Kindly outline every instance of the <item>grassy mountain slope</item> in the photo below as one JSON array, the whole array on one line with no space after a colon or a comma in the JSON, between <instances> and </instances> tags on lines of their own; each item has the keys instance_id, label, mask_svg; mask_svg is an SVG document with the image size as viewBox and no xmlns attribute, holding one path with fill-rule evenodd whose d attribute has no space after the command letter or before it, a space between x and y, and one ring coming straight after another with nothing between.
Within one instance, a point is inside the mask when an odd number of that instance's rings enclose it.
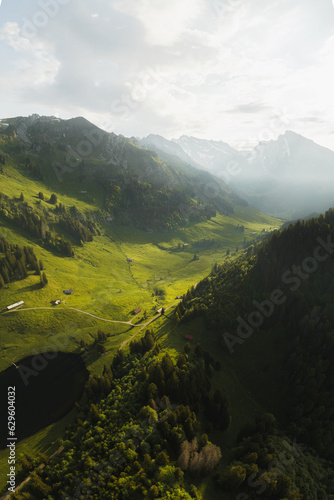
<instances>
[{"instance_id":1,"label":"grassy mountain slope","mask_svg":"<svg viewBox=\"0 0 334 500\"><path fill-rule=\"evenodd\" d=\"M254 482L268 481L264 498L286 498L275 488L273 469L280 465L279 452L281 445L269 443L277 433L283 433L305 451L294 456L292 470L303 461L302 454L315 457L315 464L295 472L295 483L304 498L332 498L334 492L332 471L334 455L333 407L333 296L334 292L332 280L333 272L334 213L333 209L320 217L303 223L299 222L272 236L257 250L249 248L249 256L227 266L214 268L210 276L189 293L182 307L177 308L180 323L175 332L196 329L195 324L202 320L205 325L203 344L219 357L227 373L233 372L240 385L259 406L259 413L271 412L278 420L278 428L265 429L252 424L235 442L239 448L230 455L232 459L229 472L223 471L218 482L221 487L237 493L246 492L250 498L257 498ZM264 458L264 451L272 455L273 464L270 468L270 458ZM312 473L313 468L319 471L325 463L325 468L319 475ZM267 474L266 479L259 474L256 467ZM233 419L238 410L238 405L231 411ZM249 460L249 453L256 453L253 460ZM235 474L235 482L230 478Z\"/></svg>"},{"instance_id":2,"label":"grassy mountain slope","mask_svg":"<svg viewBox=\"0 0 334 500\"><path fill-rule=\"evenodd\" d=\"M30 269L24 279L18 276L0 288L0 312L1 371L26 356L49 349L81 353L91 373L101 374L119 347L145 323L144 311L149 321L159 308L171 306L178 296L207 275L215 262L234 259L239 251L268 231L278 227L282 222L266 216L242 203L221 184L216 197L211 197L206 178L181 165L165 164L157 157L124 139L97 132L88 122L78 119L67 122L47 119L13 119L0 132L1 169L0 178L0 234L13 244L32 247L38 261L42 260L48 284L41 288L40 276ZM137 175L137 182L150 181L150 175L156 173L157 183L177 192L183 184L182 200L189 204L180 211L182 221L171 230L144 230L137 224L120 219L105 206L107 192L103 180L110 170L114 180L122 177L126 188L128 170L131 180ZM62 435L64 426L73 417L69 416L18 445L17 453L56 450L49 445ZM66 158L83 142L92 146L90 153L77 158L74 167ZM99 328L106 333L105 353L99 352L95 343ZM24 299L25 307L13 313L5 313L5 306ZM201 217L201 207L216 206L216 215ZM174 346L166 347L175 358L184 343L177 341ZM6 451L0 451L2 482L5 477ZM69 242L75 255L70 256L63 252L62 241ZM169 321L168 316L151 324L157 328ZM131 311L140 305L142 313L133 318ZM111 144L111 155L106 159L106 144ZM74 295L67 296L62 291L74 288ZM88 228L93 241L83 239ZM190 220L193 213L200 214L199 220ZM61 298L59 307L50 303ZM56 194L57 202L51 203L52 194ZM153 194L159 193L152 181ZM113 323L107 321L129 322L133 324ZM226 211L226 203L233 208ZM200 260L193 259L195 253Z\"/></svg>"},{"instance_id":3,"label":"grassy mountain slope","mask_svg":"<svg viewBox=\"0 0 334 500\"><path fill-rule=\"evenodd\" d=\"M155 153L142 149L128 139L107 133L81 118L64 121L49 117L32 116L28 118L18 118L6 120L7 127L2 126L0 146L4 159L8 153L7 164L14 160L23 173L28 173L43 180L49 187L60 193L84 199L95 204L105 215L113 218L119 222L137 226L143 229L170 229L181 227L187 221L197 222L208 219L217 211L227 214L232 214L235 207L246 204L232 192L223 181L184 163L180 165L174 161L167 166Z\"/></svg>"}]
</instances>

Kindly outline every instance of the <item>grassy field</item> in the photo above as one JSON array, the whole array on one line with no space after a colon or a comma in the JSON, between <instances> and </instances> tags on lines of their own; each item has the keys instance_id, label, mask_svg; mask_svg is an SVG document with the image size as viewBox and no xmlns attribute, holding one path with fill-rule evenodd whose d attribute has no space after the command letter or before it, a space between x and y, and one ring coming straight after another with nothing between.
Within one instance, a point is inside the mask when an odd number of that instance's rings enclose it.
<instances>
[{"instance_id":1,"label":"grassy field","mask_svg":"<svg viewBox=\"0 0 334 500\"><path fill-rule=\"evenodd\" d=\"M217 215L213 220L187 226L174 232L148 233L132 227L118 226L112 223L101 222L101 236L94 236L94 241L83 246L75 246L75 258L65 258L48 251L26 232L12 225L0 217L0 234L13 243L32 246L38 259L42 259L49 284L44 288L40 288L38 276L31 274L24 280L11 283L0 291L0 342L1 348L0 371L4 370L12 363L32 354L48 349L70 352L79 352L81 340L85 342L87 349L83 356L88 369L93 373L101 374L104 364L109 363L120 345L138 330L138 326L106 322L71 309L75 308L108 320L142 323L145 311L149 320L161 306L167 307L174 302L176 297L209 274L213 265L235 257L237 247L242 250L245 239L248 244L264 232L270 232L281 225L282 221L266 216L249 207L239 207L232 216ZM231 446L236 430L256 412L256 405L240 382L235 379L228 365L218 374L215 383L224 387L234 407L239 408L233 416L232 425L221 445L227 449ZM38 204L37 193L42 190L47 200L53 191L52 187L24 177L18 170L9 166L6 177L0 176L0 191L11 197L19 197L22 190L27 204L42 212L45 202ZM164 350L168 350L174 358L183 348L186 328L177 328L172 318L172 310L165 317L157 320L152 325ZM25 452L54 451L50 444L62 436L64 427L71 421L71 415L18 444L18 454ZM86 195L78 193L75 185L57 189L58 201L69 207L75 206L83 213L91 214L100 208L98 201L101 195L98 191ZM99 328L107 334L106 353L100 356L92 346ZM209 342L204 324L199 323L191 334L204 346ZM4 486L6 470L6 451L0 451L0 487ZM11 313L5 313L6 306L23 299L25 304L21 310ZM135 319L131 313L136 307L141 307L142 311ZM56 307L51 307L51 300L61 299L62 303ZM74 289L73 295L67 296L62 291L69 288ZM205 244L202 240L214 240L213 245ZM243 225L245 229L242 233L237 225ZM216 346L210 344L209 348L215 350ZM193 260L195 253L200 260ZM246 414L240 408L247 408ZM127 258L134 259L130 264ZM228 248L231 255L226 255Z\"/></svg>"},{"instance_id":2,"label":"grassy field","mask_svg":"<svg viewBox=\"0 0 334 500\"><path fill-rule=\"evenodd\" d=\"M50 307L50 310L38 309L34 311L23 311L2 315L0 330L0 338L3 349L10 349L12 358L18 359L28 347L21 340L40 346L52 336L60 335L66 330L75 331L74 337L79 343L81 334L86 337L88 328L112 329L110 333L119 332L119 326L106 323L67 309L73 307L106 319L121 321L129 321L132 317L131 311L139 306L149 317L153 315L159 307L171 304L175 298L208 274L215 262L222 263L226 257L226 250L241 246L245 237L256 229L258 233L273 226L273 220L254 223L250 221L243 236L236 231L232 217L217 216L214 220L184 229L174 233L148 234L133 228L106 226L103 236L95 236L94 241L76 249L76 258L66 258L57 256L35 244L31 239L0 221L0 233L5 235L8 240L23 245L32 245L38 258L42 258L49 283L46 288L40 288L38 276L30 275L27 279L10 284L0 292L0 310L5 310L6 306L23 299L25 303L24 309ZM210 248L199 248L195 242L210 236L217 242ZM63 300L60 306L51 308L51 301L58 299ZM62 291L69 288L74 289L73 295L67 296ZM177 250L178 243L189 243L187 247ZM125 260L129 257L135 259L131 264ZM1 369L6 368L6 363L2 360ZM195 252L199 260L192 260Z\"/></svg>"},{"instance_id":3,"label":"grassy field","mask_svg":"<svg viewBox=\"0 0 334 500\"><path fill-rule=\"evenodd\" d=\"M250 208L240 208L231 216L218 215L210 221L187 226L175 232L148 233L131 227L117 226L111 223L102 224L102 234L94 237L94 241L83 246L75 246L75 258L60 257L37 244L37 240L0 218L0 231L10 242L33 246L38 259L42 259L49 284L44 288L39 288L39 276L31 275L25 280L12 283L0 292L0 312L9 304L24 299L24 309L50 307L52 300L61 299L62 305L48 310L40 309L3 315L0 330L0 339L3 350L9 350L11 359L23 356L31 344L39 348L52 336L60 336L69 330L74 331L71 338L71 348L87 336L90 328L94 331L99 327L105 329L108 325L109 333L119 333L119 326L105 323L73 311L63 311L70 306L106 319L121 321L128 321L132 318L131 311L139 307L151 317L159 307L170 305L181 294L209 273L215 262L222 263L226 258L226 251L230 250L229 258L233 258L237 248L242 249L245 240L249 243L262 232L276 228L281 223ZM11 196L19 196L20 174L13 168L13 178L5 181L0 177L0 190ZM25 200L32 207L36 202L36 191L43 188L36 181L26 180L24 188ZM68 206L76 205L82 212L92 213L93 205L60 196L58 201ZM62 291L69 288L74 290L74 295L67 296ZM10 363L2 358L0 369L4 369ZM215 240L212 245L204 245L203 240ZM238 223L246 228L243 233L238 230ZM195 253L200 260L193 260ZM134 259L130 264L127 258Z\"/></svg>"}]
</instances>

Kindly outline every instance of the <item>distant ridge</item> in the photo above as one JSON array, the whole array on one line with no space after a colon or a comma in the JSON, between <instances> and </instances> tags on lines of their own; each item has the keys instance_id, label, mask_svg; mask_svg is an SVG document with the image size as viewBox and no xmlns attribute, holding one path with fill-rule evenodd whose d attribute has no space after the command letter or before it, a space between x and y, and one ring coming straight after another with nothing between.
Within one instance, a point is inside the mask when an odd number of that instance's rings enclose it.
<instances>
[{"instance_id":1,"label":"distant ridge","mask_svg":"<svg viewBox=\"0 0 334 500\"><path fill-rule=\"evenodd\" d=\"M292 131L287 131L274 140L260 142L252 151L238 151L222 141L206 140L185 136L169 141L160 137L156 142L163 151L173 150L175 154L182 158L186 155L196 164L222 178L243 198L258 209L271 215L289 218L303 217L312 212L323 212L334 204L334 152ZM183 153L181 155L176 145L182 148ZM149 140L145 138L141 142Z\"/></svg>"}]
</instances>

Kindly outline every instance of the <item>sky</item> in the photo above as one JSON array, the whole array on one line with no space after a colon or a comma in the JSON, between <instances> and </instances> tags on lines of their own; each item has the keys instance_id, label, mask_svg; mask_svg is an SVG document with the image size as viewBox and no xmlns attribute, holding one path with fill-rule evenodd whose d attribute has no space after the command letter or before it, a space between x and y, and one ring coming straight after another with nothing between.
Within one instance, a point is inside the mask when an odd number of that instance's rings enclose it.
<instances>
[{"instance_id":1,"label":"sky","mask_svg":"<svg viewBox=\"0 0 334 500\"><path fill-rule=\"evenodd\" d=\"M0 50L1 64L0 79L1 105L0 118L33 114L52 115L65 119L82 115L103 129L127 136L142 137L152 133L171 139L186 134L205 139L221 140L241 149L250 148L262 140L275 139L287 130L292 130L334 151L334 4L333 0L58 0L0 0Z\"/></svg>"}]
</instances>

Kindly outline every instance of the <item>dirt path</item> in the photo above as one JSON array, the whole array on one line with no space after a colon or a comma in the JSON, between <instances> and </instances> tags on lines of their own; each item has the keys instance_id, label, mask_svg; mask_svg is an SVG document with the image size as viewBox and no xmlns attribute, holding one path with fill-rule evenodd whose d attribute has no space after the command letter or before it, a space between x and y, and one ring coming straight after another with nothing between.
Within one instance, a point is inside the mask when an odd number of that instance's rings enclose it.
<instances>
[{"instance_id":1,"label":"dirt path","mask_svg":"<svg viewBox=\"0 0 334 500\"><path fill-rule=\"evenodd\" d=\"M7 311L3 314L8 314L16 312L24 311L39 310L52 310L56 311L73 310L92 317L99 320L106 322L124 324L126 324L134 327L136 325L134 325L129 321L122 321L105 319L90 313L71 307L58 307L55 306L51 307L44 307L24 308L16 309L11 311Z\"/></svg>"},{"instance_id":2,"label":"dirt path","mask_svg":"<svg viewBox=\"0 0 334 500\"><path fill-rule=\"evenodd\" d=\"M134 325L129 321L125 321L111 320L102 318L95 315L78 309L71 307L67 307L67 309L75 310L76 311L81 313L106 322L115 323L126 324L134 327L136 325Z\"/></svg>"},{"instance_id":3,"label":"dirt path","mask_svg":"<svg viewBox=\"0 0 334 500\"><path fill-rule=\"evenodd\" d=\"M120 345L119 350L123 349L127 343L129 343L136 335L161 316L161 313L157 314L147 322L141 325L134 325L130 322L104 319L90 313L71 307L67 307L65 309L70 309L106 322L126 324L135 327L139 328L138 331ZM7 311L6 314L14 312L32 310L64 310L65 308L61 308L57 309L54 307L38 307L32 308L19 309L12 311ZM17 492L24 487L25 484L31 480L31 476L29 476L15 488L15 492ZM54 453L50 456L50 460L56 455L63 451L64 447L62 446ZM13 493L9 492L4 496L0 500L8 500ZM176 301L164 310L166 312L180 302ZM42 469L45 466L42 463L36 470Z\"/></svg>"},{"instance_id":4,"label":"dirt path","mask_svg":"<svg viewBox=\"0 0 334 500\"><path fill-rule=\"evenodd\" d=\"M136 325L131 322L135 319L135 317L130 321L111 320L100 317L91 313L86 312L76 308L68 306L64 307L59 307L52 306L54 307L43 307L25 308L21 308L10 311L7 311L3 314L8 314L16 312L28 311L39 310L50 310L57 311L72 310L89 316L102 321L111 323L124 324L128 325L134 328L139 328L139 330L131 337L126 341L121 344L120 349L121 349L136 335L144 328L157 319L160 315L160 313L156 315L147 322L143 324ZM167 311L178 303L178 300L164 310Z\"/></svg>"},{"instance_id":5,"label":"dirt path","mask_svg":"<svg viewBox=\"0 0 334 500\"><path fill-rule=\"evenodd\" d=\"M141 325L140 329L128 339L121 344L119 348L119 350L123 349L128 342L129 342L139 333L150 324L162 315L160 313L156 315L147 322L145 324ZM180 301L176 301L178 302L175 302L167 308L165 309L165 313L166 312L171 308L175 306Z\"/></svg>"},{"instance_id":6,"label":"dirt path","mask_svg":"<svg viewBox=\"0 0 334 500\"><path fill-rule=\"evenodd\" d=\"M139 328L135 334L125 341L120 345L119 350L123 349L124 346L129 342L140 332L159 317L162 315L160 313L156 315L148 321L146 323L137 325L133 324L132 322L135 318L130 321L122 321L105 319L91 313L89 313L73 307L60 307L58 308L54 306L52 307L46 307L24 308L16 309L11 311L7 311L3 314L6 314L23 311L40 310L52 310L57 311L72 310L89 316L102 321L112 323L121 324L125 324L130 326L134 328ZM171 308L175 306L179 301L177 301L170 305L165 311L166 312Z\"/></svg>"}]
</instances>

